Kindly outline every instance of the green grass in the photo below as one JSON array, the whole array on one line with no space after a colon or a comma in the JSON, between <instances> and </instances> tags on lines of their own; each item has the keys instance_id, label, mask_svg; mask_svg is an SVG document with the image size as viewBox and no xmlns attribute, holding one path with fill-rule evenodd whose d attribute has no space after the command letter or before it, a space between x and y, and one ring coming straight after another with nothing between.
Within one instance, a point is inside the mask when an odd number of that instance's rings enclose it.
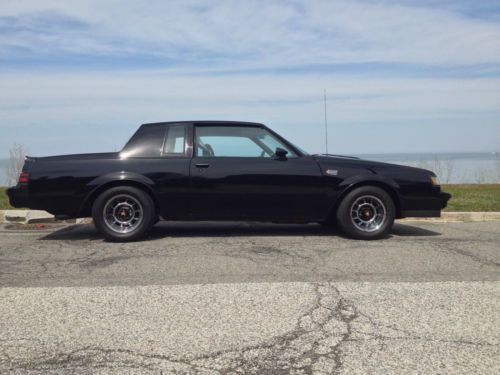
<instances>
[{"instance_id":1,"label":"green grass","mask_svg":"<svg viewBox=\"0 0 500 375\"><path fill-rule=\"evenodd\" d=\"M0 209L10 209L12 208L9 204L8 198L6 192L6 188L4 187L0 187Z\"/></svg>"},{"instance_id":2,"label":"green grass","mask_svg":"<svg viewBox=\"0 0 500 375\"><path fill-rule=\"evenodd\" d=\"M452 199L448 202L448 206L444 211L500 211L500 184L449 184L442 187L444 191L452 194ZM0 209L12 209L8 202L8 198L5 192L6 188L0 186Z\"/></svg>"},{"instance_id":3,"label":"green grass","mask_svg":"<svg viewBox=\"0 0 500 375\"><path fill-rule=\"evenodd\" d=\"M452 196L445 211L500 211L500 184L451 184L447 185L443 185L442 190L451 194Z\"/></svg>"}]
</instances>

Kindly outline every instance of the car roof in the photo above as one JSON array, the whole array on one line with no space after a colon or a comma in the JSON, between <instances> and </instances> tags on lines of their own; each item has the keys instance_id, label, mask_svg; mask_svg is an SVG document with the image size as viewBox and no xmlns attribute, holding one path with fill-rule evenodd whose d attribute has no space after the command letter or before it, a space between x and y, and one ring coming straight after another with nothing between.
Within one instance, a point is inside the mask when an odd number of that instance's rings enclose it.
<instances>
[{"instance_id":1,"label":"car roof","mask_svg":"<svg viewBox=\"0 0 500 375\"><path fill-rule=\"evenodd\" d=\"M240 126L247 126L264 127L265 125L261 123L251 122L238 121L216 120L201 120L187 121L170 121L166 122L146 123L141 126L156 126L161 125L188 124L193 124L197 126L223 125Z\"/></svg>"}]
</instances>

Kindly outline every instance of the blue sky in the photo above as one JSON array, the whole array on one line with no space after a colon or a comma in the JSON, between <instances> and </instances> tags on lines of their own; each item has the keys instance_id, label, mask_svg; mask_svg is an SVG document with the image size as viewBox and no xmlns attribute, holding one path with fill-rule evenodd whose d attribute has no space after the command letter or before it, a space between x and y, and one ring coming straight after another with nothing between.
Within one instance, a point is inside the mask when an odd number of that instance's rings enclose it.
<instances>
[{"instance_id":1,"label":"blue sky","mask_svg":"<svg viewBox=\"0 0 500 375\"><path fill-rule=\"evenodd\" d=\"M329 152L348 154L398 152L494 151L500 149L500 1L369 1L114 1L1 0L0 12L0 158L7 156L12 143L22 143L35 155L118 150L141 122L198 119L228 119L264 122L310 152L324 152L323 109L323 89L328 90Z\"/></svg>"}]
</instances>

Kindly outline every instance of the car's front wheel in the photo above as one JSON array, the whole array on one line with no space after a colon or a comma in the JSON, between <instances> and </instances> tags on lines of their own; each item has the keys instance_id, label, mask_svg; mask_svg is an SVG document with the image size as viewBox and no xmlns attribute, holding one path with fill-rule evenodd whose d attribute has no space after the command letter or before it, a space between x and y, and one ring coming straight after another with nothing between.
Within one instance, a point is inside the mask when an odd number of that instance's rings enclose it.
<instances>
[{"instance_id":1,"label":"car's front wheel","mask_svg":"<svg viewBox=\"0 0 500 375\"><path fill-rule=\"evenodd\" d=\"M337 210L337 223L345 234L351 238L368 240L381 238L386 236L392 228L395 217L395 206L393 200L385 190L375 186L363 186L353 190L347 194L341 202Z\"/></svg>"},{"instance_id":2,"label":"car's front wheel","mask_svg":"<svg viewBox=\"0 0 500 375\"><path fill-rule=\"evenodd\" d=\"M93 205L92 212L93 220L96 227L108 241L119 242L133 241L141 238L146 235L154 224L156 216L154 203L149 194L140 189L128 186L115 187L105 191L98 196Z\"/></svg>"}]
</instances>

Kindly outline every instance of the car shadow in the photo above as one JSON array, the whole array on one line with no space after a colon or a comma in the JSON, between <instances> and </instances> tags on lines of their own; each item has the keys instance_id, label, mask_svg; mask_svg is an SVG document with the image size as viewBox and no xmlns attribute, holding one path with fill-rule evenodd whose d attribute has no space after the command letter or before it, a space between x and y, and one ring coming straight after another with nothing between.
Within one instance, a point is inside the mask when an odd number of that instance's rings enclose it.
<instances>
[{"instance_id":1,"label":"car shadow","mask_svg":"<svg viewBox=\"0 0 500 375\"><path fill-rule=\"evenodd\" d=\"M391 233L396 236L407 237L417 237L424 236L422 237L433 236L438 236L442 234L435 231L420 227L412 225L398 223L396 222L393 227Z\"/></svg>"},{"instance_id":2,"label":"car shadow","mask_svg":"<svg viewBox=\"0 0 500 375\"><path fill-rule=\"evenodd\" d=\"M337 228L327 227L317 224L280 224L245 222L160 222L154 226L148 236L144 241L159 240L168 237L232 237L255 236L334 236L346 238ZM39 239L44 240L54 240L75 241L86 240L103 241L102 237L91 223L83 225L73 225L52 232ZM387 237L408 237L437 236L442 234L437 232L412 225L395 223L391 234Z\"/></svg>"}]
</instances>

